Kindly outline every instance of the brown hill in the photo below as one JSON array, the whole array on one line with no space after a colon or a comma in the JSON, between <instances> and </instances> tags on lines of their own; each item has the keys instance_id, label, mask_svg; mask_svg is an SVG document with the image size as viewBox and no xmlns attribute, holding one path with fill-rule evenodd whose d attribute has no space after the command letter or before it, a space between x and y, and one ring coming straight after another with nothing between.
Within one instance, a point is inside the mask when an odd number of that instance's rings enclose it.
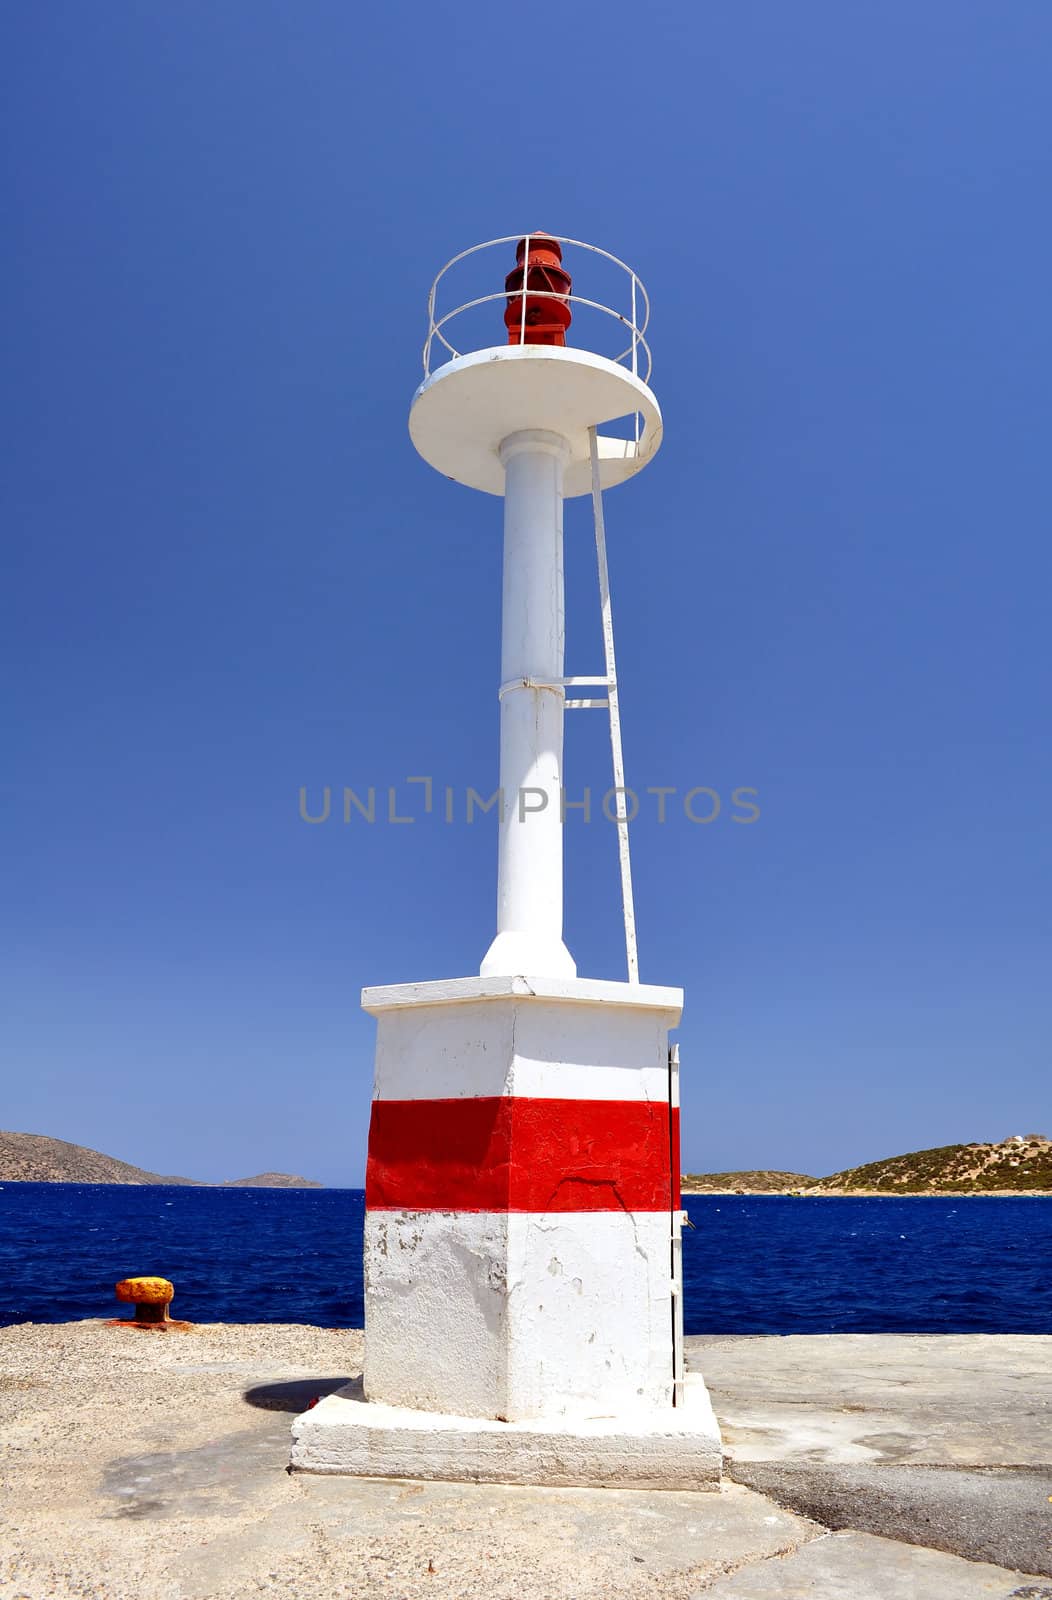
<instances>
[{"instance_id":1,"label":"brown hill","mask_svg":"<svg viewBox=\"0 0 1052 1600\"><path fill-rule=\"evenodd\" d=\"M64 1183L145 1185L150 1184L192 1184L194 1180L155 1174L82 1146L41 1135L0 1131L0 1182L53 1182Z\"/></svg>"},{"instance_id":2,"label":"brown hill","mask_svg":"<svg viewBox=\"0 0 1052 1600\"><path fill-rule=\"evenodd\" d=\"M156 1174L82 1146L41 1135L0 1131L0 1183L23 1182L147 1185L199 1185L197 1180ZM309 1188L324 1186L299 1176L269 1172L257 1176L235 1180L225 1186L240 1187Z\"/></svg>"},{"instance_id":3,"label":"brown hill","mask_svg":"<svg viewBox=\"0 0 1052 1600\"><path fill-rule=\"evenodd\" d=\"M1052 1141L1043 1135L1031 1134L988 1144L977 1143L939 1147L868 1164L831 1175L812 1184L810 1192L817 1193L857 1190L890 1194L1052 1190Z\"/></svg>"},{"instance_id":4,"label":"brown hill","mask_svg":"<svg viewBox=\"0 0 1052 1600\"><path fill-rule=\"evenodd\" d=\"M799 1173L769 1170L753 1170L703 1174L684 1174L682 1180L683 1193L728 1192L762 1193L767 1192L783 1193L787 1191L807 1188L814 1185L816 1181L813 1177Z\"/></svg>"}]
</instances>

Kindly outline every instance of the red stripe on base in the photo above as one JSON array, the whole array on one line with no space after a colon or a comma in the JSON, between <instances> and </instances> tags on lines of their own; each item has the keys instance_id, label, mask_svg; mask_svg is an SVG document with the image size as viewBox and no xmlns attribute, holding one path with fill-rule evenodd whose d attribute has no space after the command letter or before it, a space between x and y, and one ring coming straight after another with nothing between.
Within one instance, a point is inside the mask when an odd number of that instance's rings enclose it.
<instances>
[{"instance_id":1,"label":"red stripe on base","mask_svg":"<svg viewBox=\"0 0 1052 1600\"><path fill-rule=\"evenodd\" d=\"M672 1204L669 1123L669 1108L666 1102L567 1100L509 1096L373 1102L366 1179L366 1209L545 1212L627 1211L638 1212L670 1210Z\"/></svg>"}]
</instances>

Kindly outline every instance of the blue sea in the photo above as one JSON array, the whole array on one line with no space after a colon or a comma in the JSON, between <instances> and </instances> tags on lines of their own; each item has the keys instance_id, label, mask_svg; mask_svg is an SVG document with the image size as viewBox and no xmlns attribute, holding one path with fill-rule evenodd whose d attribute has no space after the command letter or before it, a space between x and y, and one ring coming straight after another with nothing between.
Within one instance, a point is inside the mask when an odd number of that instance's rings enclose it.
<instances>
[{"instance_id":1,"label":"blue sea","mask_svg":"<svg viewBox=\"0 0 1052 1600\"><path fill-rule=\"evenodd\" d=\"M687 1333L760 1334L855 1332L1052 1332L1052 1199L1042 1197L877 1199L692 1196L685 1198L695 1227L684 1234L685 1322ZM6 1183L0 1190L0 1324L117 1315L112 1286L127 1275L161 1274L177 1286L173 1314L194 1321L280 1321L355 1328L363 1323L362 1240L364 1197L359 1189L269 1190Z\"/></svg>"}]
</instances>

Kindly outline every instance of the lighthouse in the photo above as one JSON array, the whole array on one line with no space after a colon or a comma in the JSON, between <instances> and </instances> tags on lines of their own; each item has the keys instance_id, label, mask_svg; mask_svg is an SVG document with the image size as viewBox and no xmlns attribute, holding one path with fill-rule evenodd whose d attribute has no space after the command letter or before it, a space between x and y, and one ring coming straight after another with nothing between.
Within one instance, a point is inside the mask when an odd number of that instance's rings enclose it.
<instances>
[{"instance_id":1,"label":"lighthouse","mask_svg":"<svg viewBox=\"0 0 1052 1600\"><path fill-rule=\"evenodd\" d=\"M417 452L445 479L503 501L503 551L497 887L494 926L481 932L478 974L365 988L361 1003L378 1025L366 1177L364 1374L294 1422L292 1466L315 1472L519 1483L699 1488L719 1485L721 1440L701 1375L683 1371L678 1172L678 1056L668 1037L682 1015L682 990L639 982L602 495L647 467L662 442L662 413L649 381L648 298L634 270L598 247L536 231L472 247L444 267L431 289L423 380L410 403L409 432ZM563 931L563 745L568 711L608 711L628 981L581 977ZM592 498L605 655L600 671L566 673L562 504L575 495ZM491 288L448 311L440 309L454 273L491 262ZM590 263L621 279L624 299L615 306L579 290ZM466 350L460 329L481 325L490 341Z\"/></svg>"}]
</instances>

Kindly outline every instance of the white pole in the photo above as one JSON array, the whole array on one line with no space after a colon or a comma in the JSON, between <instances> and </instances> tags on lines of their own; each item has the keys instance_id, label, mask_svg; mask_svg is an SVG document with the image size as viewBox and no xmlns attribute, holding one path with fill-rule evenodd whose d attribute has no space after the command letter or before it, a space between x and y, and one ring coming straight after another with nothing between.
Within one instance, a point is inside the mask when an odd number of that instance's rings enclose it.
<instances>
[{"instance_id":1,"label":"white pole","mask_svg":"<svg viewBox=\"0 0 1052 1600\"><path fill-rule=\"evenodd\" d=\"M563 942L563 833L561 796L564 709L563 472L570 448L561 434L525 429L506 438L499 449L505 475L500 772L503 812L500 822L496 937L481 965L482 976L576 976L576 967Z\"/></svg>"}]
</instances>

